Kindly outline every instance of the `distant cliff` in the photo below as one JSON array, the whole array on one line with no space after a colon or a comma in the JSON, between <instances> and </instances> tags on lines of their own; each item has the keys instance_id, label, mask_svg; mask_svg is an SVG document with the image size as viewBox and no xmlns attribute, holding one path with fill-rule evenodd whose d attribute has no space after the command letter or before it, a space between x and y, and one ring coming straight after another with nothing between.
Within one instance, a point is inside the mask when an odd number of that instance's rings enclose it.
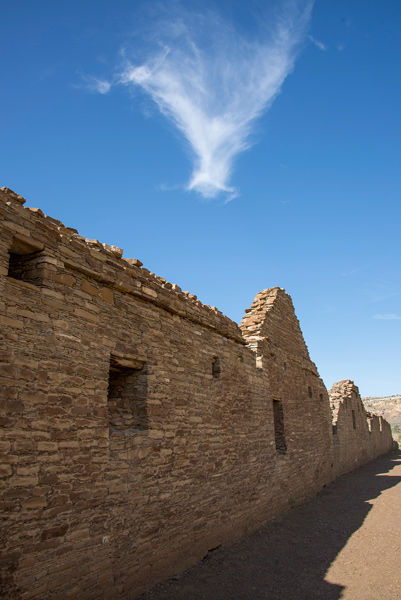
<instances>
[{"instance_id":1,"label":"distant cliff","mask_svg":"<svg viewBox=\"0 0 401 600\"><path fill-rule=\"evenodd\" d=\"M394 396L382 397L371 397L362 399L367 411L373 412L384 417L390 424L392 429L394 439L401 443L401 395L392 395Z\"/></svg>"}]
</instances>

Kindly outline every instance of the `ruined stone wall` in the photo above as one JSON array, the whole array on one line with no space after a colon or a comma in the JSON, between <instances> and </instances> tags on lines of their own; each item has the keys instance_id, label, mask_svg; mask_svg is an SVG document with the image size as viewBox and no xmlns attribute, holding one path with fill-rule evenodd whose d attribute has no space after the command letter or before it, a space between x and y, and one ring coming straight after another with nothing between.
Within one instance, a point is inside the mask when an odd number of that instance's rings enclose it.
<instances>
[{"instance_id":1,"label":"ruined stone wall","mask_svg":"<svg viewBox=\"0 0 401 600\"><path fill-rule=\"evenodd\" d=\"M0 377L1 527L0 596L14 600L127 599L204 557L211 548L236 539L314 493L333 478L331 418L327 393L306 348L289 296L277 287L259 294L240 327L213 308L203 305L193 296L147 271L137 259L123 259L121 249L87 239L37 209L25 208L23 199L4 187L0 192Z\"/></svg>"},{"instance_id":2,"label":"ruined stone wall","mask_svg":"<svg viewBox=\"0 0 401 600\"><path fill-rule=\"evenodd\" d=\"M265 378L265 386L272 401L278 402L282 405L286 437L287 452L281 456L281 463L287 467L287 472L282 474L297 500L307 498L311 489L320 490L322 480L325 484L332 479L331 419L327 391L319 375L315 365L310 359L308 350L303 338L290 296L278 287L259 292L242 321L241 328L244 338L255 353L257 364ZM308 470L303 468L305 464L309 465Z\"/></svg>"},{"instance_id":3,"label":"ruined stone wall","mask_svg":"<svg viewBox=\"0 0 401 600\"><path fill-rule=\"evenodd\" d=\"M392 449L393 443L390 425L381 417L374 415L366 411L360 396L358 387L351 380L344 380L335 384L329 393L332 411L333 429L333 443L334 471L336 475L345 473Z\"/></svg>"}]
</instances>

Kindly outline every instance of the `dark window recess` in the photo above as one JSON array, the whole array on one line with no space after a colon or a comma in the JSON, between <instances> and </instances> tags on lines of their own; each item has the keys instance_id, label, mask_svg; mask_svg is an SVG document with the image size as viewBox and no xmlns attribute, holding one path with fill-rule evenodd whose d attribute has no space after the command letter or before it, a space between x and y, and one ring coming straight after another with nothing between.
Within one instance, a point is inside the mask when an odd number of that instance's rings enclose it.
<instances>
[{"instance_id":1,"label":"dark window recess","mask_svg":"<svg viewBox=\"0 0 401 600\"><path fill-rule=\"evenodd\" d=\"M284 414L283 409L282 402L277 400L273 400L273 409L274 423L275 441L276 451L280 454L285 454L287 450L286 442L285 438L284 421Z\"/></svg>"},{"instance_id":2,"label":"dark window recess","mask_svg":"<svg viewBox=\"0 0 401 600\"><path fill-rule=\"evenodd\" d=\"M336 424L332 426L332 430L334 431L332 431L333 435L336 435L337 433L337 424Z\"/></svg>"},{"instance_id":3,"label":"dark window recess","mask_svg":"<svg viewBox=\"0 0 401 600\"><path fill-rule=\"evenodd\" d=\"M287 370L287 364L285 361L283 366L285 371Z\"/></svg>"},{"instance_id":4,"label":"dark window recess","mask_svg":"<svg viewBox=\"0 0 401 600\"><path fill-rule=\"evenodd\" d=\"M15 236L9 252L9 259L8 276L18 280L25 281L37 285L43 284L44 275L44 258L43 251L44 245L24 236Z\"/></svg>"},{"instance_id":5,"label":"dark window recess","mask_svg":"<svg viewBox=\"0 0 401 600\"><path fill-rule=\"evenodd\" d=\"M355 412L356 411L352 410L352 416L353 428L356 429L356 423Z\"/></svg>"},{"instance_id":6,"label":"dark window recess","mask_svg":"<svg viewBox=\"0 0 401 600\"><path fill-rule=\"evenodd\" d=\"M218 357L214 357L212 363L212 374L213 378L220 378L221 374L220 360Z\"/></svg>"},{"instance_id":7,"label":"dark window recess","mask_svg":"<svg viewBox=\"0 0 401 600\"><path fill-rule=\"evenodd\" d=\"M321 392L319 395L320 402L323 402L323 395Z\"/></svg>"},{"instance_id":8,"label":"dark window recess","mask_svg":"<svg viewBox=\"0 0 401 600\"><path fill-rule=\"evenodd\" d=\"M308 387L308 394L309 398L312 398L313 394L312 392L312 388L310 387Z\"/></svg>"},{"instance_id":9,"label":"dark window recess","mask_svg":"<svg viewBox=\"0 0 401 600\"><path fill-rule=\"evenodd\" d=\"M147 400L147 367L146 363L138 361L123 359L112 356L110 360L110 366L108 396L108 402L109 424L111 430L120 431L148 430Z\"/></svg>"}]
</instances>

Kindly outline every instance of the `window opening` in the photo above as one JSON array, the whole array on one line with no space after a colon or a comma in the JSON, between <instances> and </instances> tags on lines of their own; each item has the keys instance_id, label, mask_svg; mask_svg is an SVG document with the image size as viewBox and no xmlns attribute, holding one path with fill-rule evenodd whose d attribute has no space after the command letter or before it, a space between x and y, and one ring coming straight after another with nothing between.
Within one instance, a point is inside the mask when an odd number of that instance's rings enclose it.
<instances>
[{"instance_id":1,"label":"window opening","mask_svg":"<svg viewBox=\"0 0 401 600\"><path fill-rule=\"evenodd\" d=\"M352 412L352 416L353 428L356 429L356 423L355 412L354 410L350 411Z\"/></svg>"},{"instance_id":2,"label":"window opening","mask_svg":"<svg viewBox=\"0 0 401 600\"><path fill-rule=\"evenodd\" d=\"M312 389L309 385L308 390L308 394L309 398L312 398L313 395L312 390Z\"/></svg>"},{"instance_id":3,"label":"window opening","mask_svg":"<svg viewBox=\"0 0 401 600\"><path fill-rule=\"evenodd\" d=\"M280 454L285 454L287 450L286 442L285 438L284 421L284 413L283 409L282 402L277 400L273 400L273 409L274 423L275 441L276 451Z\"/></svg>"},{"instance_id":4,"label":"window opening","mask_svg":"<svg viewBox=\"0 0 401 600\"><path fill-rule=\"evenodd\" d=\"M337 424L336 424L332 426L333 431L333 435L336 435L337 433Z\"/></svg>"},{"instance_id":5,"label":"window opening","mask_svg":"<svg viewBox=\"0 0 401 600\"><path fill-rule=\"evenodd\" d=\"M43 271L42 267L43 257L43 252L44 245L22 235L14 236L9 253L9 257L8 276L21 281L25 281L37 285L43 282Z\"/></svg>"},{"instance_id":6,"label":"window opening","mask_svg":"<svg viewBox=\"0 0 401 600\"><path fill-rule=\"evenodd\" d=\"M220 360L219 357L214 357L212 363L212 374L213 378L220 378L221 374Z\"/></svg>"},{"instance_id":7,"label":"window opening","mask_svg":"<svg viewBox=\"0 0 401 600\"><path fill-rule=\"evenodd\" d=\"M287 364L288 363L284 362L284 369L286 372L287 368Z\"/></svg>"},{"instance_id":8,"label":"window opening","mask_svg":"<svg viewBox=\"0 0 401 600\"><path fill-rule=\"evenodd\" d=\"M147 366L145 362L128 359L124 359L111 355L110 362L108 397L108 404L109 422L110 430L121 431L139 431L148 429L147 396Z\"/></svg>"},{"instance_id":9,"label":"window opening","mask_svg":"<svg viewBox=\"0 0 401 600\"><path fill-rule=\"evenodd\" d=\"M323 402L323 395L321 392L319 395L320 402Z\"/></svg>"}]
</instances>

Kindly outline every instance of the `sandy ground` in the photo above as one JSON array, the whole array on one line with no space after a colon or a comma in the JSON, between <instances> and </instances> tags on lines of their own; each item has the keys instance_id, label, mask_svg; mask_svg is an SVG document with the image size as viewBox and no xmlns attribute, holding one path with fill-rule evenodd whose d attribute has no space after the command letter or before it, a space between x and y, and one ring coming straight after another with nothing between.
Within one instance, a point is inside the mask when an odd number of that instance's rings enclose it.
<instances>
[{"instance_id":1,"label":"sandy ground","mask_svg":"<svg viewBox=\"0 0 401 600\"><path fill-rule=\"evenodd\" d=\"M246 538L230 546L216 550L200 563L173 579L167 581L137 598L144 600L259 600L312 600L316 599L335 600L401 600L401 452L392 452L338 479L328 486L315 498L294 509Z\"/></svg>"}]
</instances>

